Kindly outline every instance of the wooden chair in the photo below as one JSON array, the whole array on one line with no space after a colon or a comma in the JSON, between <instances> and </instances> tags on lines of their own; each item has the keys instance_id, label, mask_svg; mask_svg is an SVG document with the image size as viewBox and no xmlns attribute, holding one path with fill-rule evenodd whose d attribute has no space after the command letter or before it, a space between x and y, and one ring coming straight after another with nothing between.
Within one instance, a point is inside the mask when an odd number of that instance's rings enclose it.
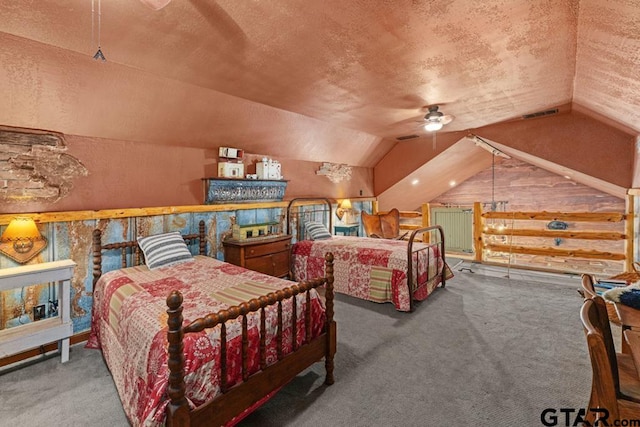
<instances>
[{"instance_id":1,"label":"wooden chair","mask_svg":"<svg viewBox=\"0 0 640 427\"><path fill-rule=\"evenodd\" d=\"M580 315L587 341L592 369L592 388L588 408L606 408L609 413L608 423L613 426L613 420L630 419L640 419L640 383L632 357L626 354L616 353L611 333L608 317L604 300L599 295L585 300L581 309ZM588 410L586 420L593 425L599 416L604 414Z\"/></svg>"},{"instance_id":2,"label":"wooden chair","mask_svg":"<svg viewBox=\"0 0 640 427\"><path fill-rule=\"evenodd\" d=\"M583 298L587 299L591 299L597 295L594 287L595 279L592 275L586 274L581 274L581 283L582 287L579 291ZM621 352L625 354L630 354L629 344L624 335L624 331L629 328L624 325L620 324L621 328ZM605 307L610 321L612 316L610 312L615 310L611 303L605 303ZM619 322L613 322L619 325ZM609 332L610 330L610 324L609 326ZM617 314L615 317L617 318Z\"/></svg>"},{"instance_id":3,"label":"wooden chair","mask_svg":"<svg viewBox=\"0 0 640 427\"><path fill-rule=\"evenodd\" d=\"M404 238L409 233L406 232L400 236L400 212L395 208L384 214L369 214L363 211L361 215L364 229L368 237L391 239L395 239L399 240Z\"/></svg>"},{"instance_id":4,"label":"wooden chair","mask_svg":"<svg viewBox=\"0 0 640 427\"><path fill-rule=\"evenodd\" d=\"M595 280L593 276L588 274L581 274L581 288L580 292L584 299L590 299L596 296L597 294L594 287Z\"/></svg>"}]
</instances>

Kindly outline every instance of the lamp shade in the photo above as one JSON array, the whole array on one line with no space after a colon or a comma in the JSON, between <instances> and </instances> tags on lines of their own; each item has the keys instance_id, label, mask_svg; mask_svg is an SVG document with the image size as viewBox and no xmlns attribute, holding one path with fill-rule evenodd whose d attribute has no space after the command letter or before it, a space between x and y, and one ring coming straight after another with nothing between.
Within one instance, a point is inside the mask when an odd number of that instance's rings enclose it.
<instances>
[{"instance_id":1,"label":"lamp shade","mask_svg":"<svg viewBox=\"0 0 640 427\"><path fill-rule=\"evenodd\" d=\"M17 262L23 264L30 260L43 250L47 244L47 240L40 233L33 219L25 217L19 217L11 220L11 221L0 237L0 252Z\"/></svg>"},{"instance_id":2,"label":"lamp shade","mask_svg":"<svg viewBox=\"0 0 640 427\"><path fill-rule=\"evenodd\" d=\"M341 221L346 212L352 209L352 205L350 199L343 199L338 205L338 206L336 210L336 215Z\"/></svg>"},{"instance_id":3,"label":"lamp shade","mask_svg":"<svg viewBox=\"0 0 640 427\"><path fill-rule=\"evenodd\" d=\"M352 205L350 199L345 199L340 203L340 207L344 209L351 209L352 207Z\"/></svg>"}]
</instances>

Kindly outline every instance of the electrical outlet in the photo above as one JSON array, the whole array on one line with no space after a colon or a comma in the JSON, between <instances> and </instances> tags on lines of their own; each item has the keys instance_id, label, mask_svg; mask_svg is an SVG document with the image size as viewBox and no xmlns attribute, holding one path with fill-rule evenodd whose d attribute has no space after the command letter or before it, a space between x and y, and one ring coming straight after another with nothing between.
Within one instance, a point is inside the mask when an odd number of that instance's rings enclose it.
<instances>
[{"instance_id":1,"label":"electrical outlet","mask_svg":"<svg viewBox=\"0 0 640 427\"><path fill-rule=\"evenodd\" d=\"M46 305L43 304L36 306L33 307L33 315L34 321L36 321L40 320L45 317L45 306Z\"/></svg>"}]
</instances>

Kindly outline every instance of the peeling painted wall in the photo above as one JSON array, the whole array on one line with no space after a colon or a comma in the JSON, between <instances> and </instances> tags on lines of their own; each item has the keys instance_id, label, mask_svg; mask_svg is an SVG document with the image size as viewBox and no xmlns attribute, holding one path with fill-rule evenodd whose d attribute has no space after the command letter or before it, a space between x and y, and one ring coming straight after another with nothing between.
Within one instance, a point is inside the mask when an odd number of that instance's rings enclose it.
<instances>
[{"instance_id":1,"label":"peeling painted wall","mask_svg":"<svg viewBox=\"0 0 640 427\"><path fill-rule=\"evenodd\" d=\"M45 132L28 129L0 127L0 200L7 204L38 202L55 203L62 198L68 195L72 188L74 178L87 175L88 171L79 160L65 152L67 149L63 135L51 132Z\"/></svg>"}]
</instances>

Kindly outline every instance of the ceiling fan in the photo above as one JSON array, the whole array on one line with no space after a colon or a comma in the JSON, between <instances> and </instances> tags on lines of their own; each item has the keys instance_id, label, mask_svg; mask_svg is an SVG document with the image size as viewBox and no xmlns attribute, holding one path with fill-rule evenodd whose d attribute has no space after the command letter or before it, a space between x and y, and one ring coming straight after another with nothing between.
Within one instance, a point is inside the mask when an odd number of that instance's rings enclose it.
<instances>
[{"instance_id":1,"label":"ceiling fan","mask_svg":"<svg viewBox=\"0 0 640 427\"><path fill-rule=\"evenodd\" d=\"M440 130L445 125L449 123L453 120L453 116L449 115L446 115L439 111L439 105L428 106L428 113L424 117L424 128L426 131L433 132Z\"/></svg>"},{"instance_id":2,"label":"ceiling fan","mask_svg":"<svg viewBox=\"0 0 640 427\"><path fill-rule=\"evenodd\" d=\"M436 150L436 133L443 128L443 126L450 123L455 118L451 115L446 115L439 111L439 105L424 106L428 110L427 114L420 120L410 119L420 124L419 128L425 130L433 135L433 149ZM401 141L415 138L419 138L419 134L415 133L413 134L397 137L396 139Z\"/></svg>"}]
</instances>

